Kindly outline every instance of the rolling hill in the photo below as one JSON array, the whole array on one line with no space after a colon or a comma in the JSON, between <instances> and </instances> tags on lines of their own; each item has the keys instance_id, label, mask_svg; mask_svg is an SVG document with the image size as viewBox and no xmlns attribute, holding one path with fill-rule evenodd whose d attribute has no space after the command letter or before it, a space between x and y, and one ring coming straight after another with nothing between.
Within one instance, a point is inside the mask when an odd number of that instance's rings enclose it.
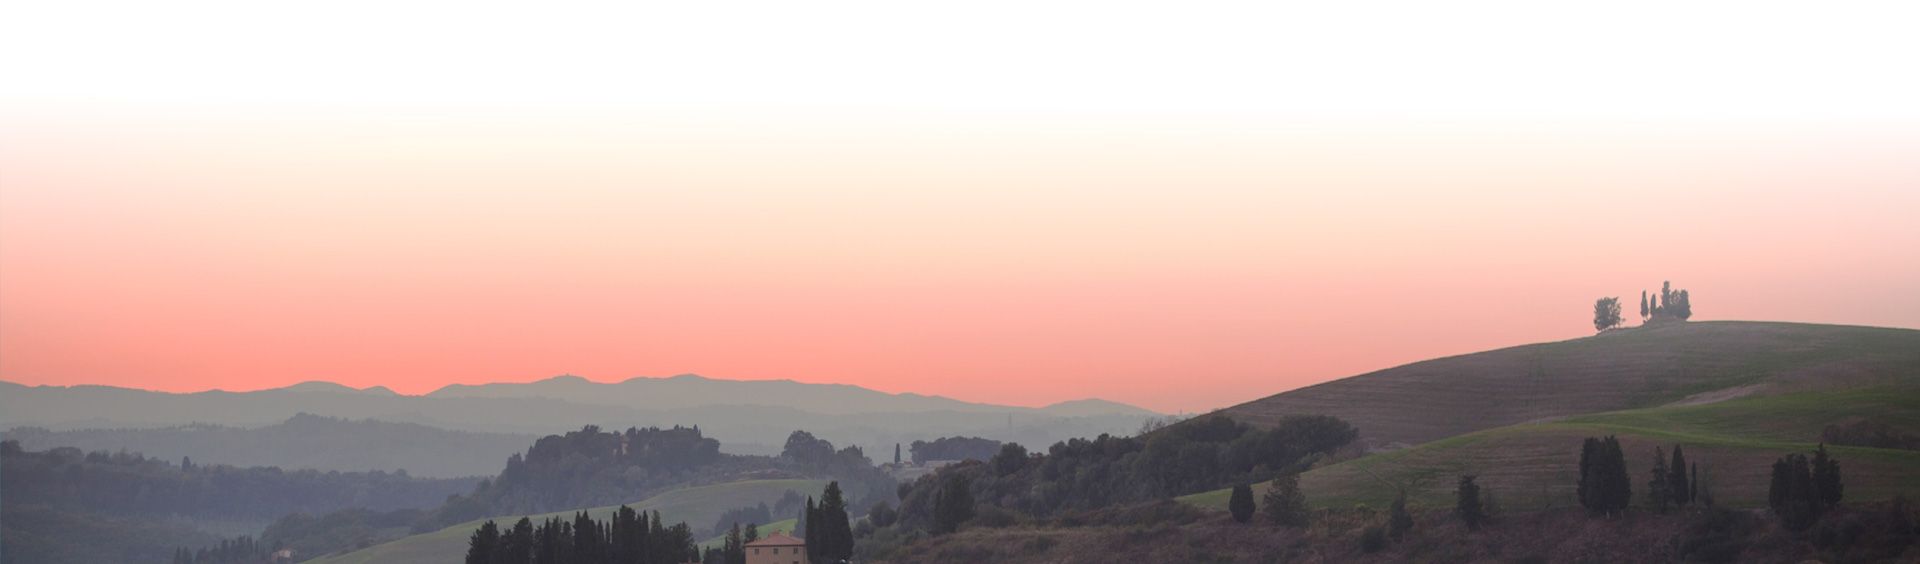
<instances>
[{"instance_id":1,"label":"rolling hill","mask_svg":"<svg viewBox=\"0 0 1920 564\"><path fill-rule=\"evenodd\" d=\"M1418 362L1281 393L1221 410L1233 418L1258 424L1291 414L1320 414L1337 416L1359 427L1364 444L1373 449L1408 446L1498 427L1607 411L1654 407L1677 402L1706 402L1745 396L1859 387L1908 381L1920 373L1920 330L1784 323L1720 321L1680 323L1617 330L1586 338L1522 346Z\"/></svg>"},{"instance_id":2,"label":"rolling hill","mask_svg":"<svg viewBox=\"0 0 1920 564\"><path fill-rule=\"evenodd\" d=\"M659 511L666 522L673 523L684 521L697 526L715 521L727 510L761 503L774 504L788 489L815 496L828 482L821 480L754 480L676 489L627 505L637 510ZM366 564L400 562L419 564L459 564L463 561L469 537L485 519L451 526L438 531L414 535L347 553L308 561L321 564ZM595 519L607 520L618 505L586 509ZM528 516L537 521L556 516L571 518L579 509ZM493 516L496 522L510 526L522 516Z\"/></svg>"},{"instance_id":3,"label":"rolling hill","mask_svg":"<svg viewBox=\"0 0 1920 564\"><path fill-rule=\"evenodd\" d=\"M1432 507L1450 504L1455 478L1472 473L1510 509L1573 506L1580 442L1585 436L1619 435L1638 489L1651 468L1654 448L1682 445L1690 461L1700 465L1719 501L1738 506L1764 506L1770 463L1784 453L1814 449L1827 425L1867 419L1906 433L1920 434L1920 331L1775 323L1718 322L1667 326L1611 333L1585 339L1512 348L1413 364L1275 396L1226 410L1231 414L1330 413L1357 422L1363 435L1415 446L1381 452L1310 470L1300 480L1310 502L1323 507L1385 506L1400 486L1408 488L1411 503ZM1830 445L1846 476L1848 499L1858 501L1920 495L1920 451ZM1182 501L1224 509L1226 489L1183 497ZM1332 398L1345 396L1356 405L1335 405ZM1448 388L1454 382L1482 397Z\"/></svg>"}]
</instances>

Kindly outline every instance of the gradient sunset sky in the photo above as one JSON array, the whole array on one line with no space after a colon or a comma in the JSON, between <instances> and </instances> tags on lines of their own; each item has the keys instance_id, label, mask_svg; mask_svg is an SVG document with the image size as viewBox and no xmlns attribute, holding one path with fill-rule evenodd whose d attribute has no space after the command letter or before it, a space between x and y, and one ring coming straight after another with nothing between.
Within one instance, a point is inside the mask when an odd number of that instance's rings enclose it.
<instances>
[{"instance_id":1,"label":"gradient sunset sky","mask_svg":"<svg viewBox=\"0 0 1920 564\"><path fill-rule=\"evenodd\" d=\"M1913 3L1633 3L1573 8L1524 3L1357 4L1303 8L1263 4L970 3L940 7L905 3L477 4L463 2L181 3L11 2L0 13L0 379L29 384L104 384L176 391L261 389L316 379L421 394L446 384L536 380L567 372L602 381L692 372L720 378L833 382L1025 406L1095 396L1171 412L1213 409L1316 382L1433 357L1590 334L1593 299L1620 295L1635 310L1639 292L1669 279L1693 292L1697 320L1748 319L1920 327L1920 79Z\"/></svg>"}]
</instances>

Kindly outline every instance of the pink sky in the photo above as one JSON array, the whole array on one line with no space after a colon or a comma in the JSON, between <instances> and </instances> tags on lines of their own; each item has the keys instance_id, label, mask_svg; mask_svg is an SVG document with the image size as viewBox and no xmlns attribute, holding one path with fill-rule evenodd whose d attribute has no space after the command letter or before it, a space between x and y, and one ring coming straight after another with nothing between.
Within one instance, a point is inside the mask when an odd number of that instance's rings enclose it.
<instances>
[{"instance_id":1,"label":"pink sky","mask_svg":"<svg viewBox=\"0 0 1920 564\"><path fill-rule=\"evenodd\" d=\"M453 382L529 381L567 372L602 381L690 372L721 378L826 381L1024 406L1096 396L1170 412L1215 408L1322 381L1427 358L1589 334L1592 299L1611 294L1632 303L1666 279L1693 291L1697 319L1752 319L1920 327L1920 136L1913 129L1669 122L1656 125L1259 121L1122 117L812 121L530 118L425 113L413 115L10 119L0 143L0 379L31 384L106 384L176 391L261 389L316 379L420 394Z\"/></svg>"}]
</instances>

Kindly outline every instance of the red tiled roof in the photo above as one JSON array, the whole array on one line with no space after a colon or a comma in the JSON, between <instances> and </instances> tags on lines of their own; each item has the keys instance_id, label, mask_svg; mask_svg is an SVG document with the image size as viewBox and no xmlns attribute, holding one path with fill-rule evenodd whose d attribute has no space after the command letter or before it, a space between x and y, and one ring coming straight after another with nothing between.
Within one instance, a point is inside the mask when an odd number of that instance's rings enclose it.
<instances>
[{"instance_id":1,"label":"red tiled roof","mask_svg":"<svg viewBox=\"0 0 1920 564\"><path fill-rule=\"evenodd\" d=\"M788 546L805 546L805 541L788 535L782 532L776 531L765 537L746 544L747 547Z\"/></svg>"}]
</instances>

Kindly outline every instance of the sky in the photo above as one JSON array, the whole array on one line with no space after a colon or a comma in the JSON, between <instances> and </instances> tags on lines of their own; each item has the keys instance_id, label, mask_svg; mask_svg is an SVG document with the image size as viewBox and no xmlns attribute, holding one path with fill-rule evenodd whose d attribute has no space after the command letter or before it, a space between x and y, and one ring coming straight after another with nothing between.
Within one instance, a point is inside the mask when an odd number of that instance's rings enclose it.
<instances>
[{"instance_id":1,"label":"sky","mask_svg":"<svg viewBox=\"0 0 1920 564\"><path fill-rule=\"evenodd\" d=\"M1692 291L1697 320L1755 319L1920 328L1920 74L1907 70L1920 46L1913 3L1615 3L1603 7L1510 3L1053 3L511 3L14 2L0 6L0 379L30 384L103 384L175 391L264 389L313 379L423 393L451 383L530 381L568 372L601 381L692 372L719 378L831 382L1024 406L1095 396L1169 412L1210 410L1309 384L1438 356L1591 334L1592 300L1657 288L1664 279Z\"/></svg>"}]
</instances>

